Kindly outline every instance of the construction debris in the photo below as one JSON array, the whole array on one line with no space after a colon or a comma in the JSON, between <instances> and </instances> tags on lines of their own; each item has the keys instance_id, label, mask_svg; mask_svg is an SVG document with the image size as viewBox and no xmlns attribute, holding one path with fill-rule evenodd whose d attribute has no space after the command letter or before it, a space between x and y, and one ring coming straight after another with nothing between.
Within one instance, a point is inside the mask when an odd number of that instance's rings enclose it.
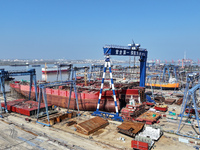
<instances>
[{"instance_id":1,"label":"construction debris","mask_svg":"<svg viewBox=\"0 0 200 150\"><path fill-rule=\"evenodd\" d=\"M72 120L73 121L68 121L66 122L66 126L70 126L74 124L77 124L77 122Z\"/></svg>"},{"instance_id":2,"label":"construction debris","mask_svg":"<svg viewBox=\"0 0 200 150\"><path fill-rule=\"evenodd\" d=\"M102 118L98 116L97 116L93 118L83 122L76 125L74 126L76 127L78 132L83 134L88 135L97 131L102 128L106 127L109 123L107 120L105 120Z\"/></svg>"}]
</instances>

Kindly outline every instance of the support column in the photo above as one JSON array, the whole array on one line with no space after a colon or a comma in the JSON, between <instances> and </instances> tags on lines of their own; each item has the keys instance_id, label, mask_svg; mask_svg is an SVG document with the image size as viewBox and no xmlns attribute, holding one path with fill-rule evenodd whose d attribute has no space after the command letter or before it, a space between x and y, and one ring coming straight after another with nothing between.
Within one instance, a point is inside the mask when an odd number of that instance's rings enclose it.
<instances>
[{"instance_id":1,"label":"support column","mask_svg":"<svg viewBox=\"0 0 200 150\"><path fill-rule=\"evenodd\" d=\"M110 75L111 83L113 94L115 105L116 115L119 116L117 102L115 92L114 84L112 74L110 61L109 60L108 64Z\"/></svg>"},{"instance_id":2,"label":"support column","mask_svg":"<svg viewBox=\"0 0 200 150\"><path fill-rule=\"evenodd\" d=\"M5 89L5 78L3 77L1 77L0 81L1 79L0 83L1 81L1 90L3 94L5 107L6 114L8 112L7 107L7 103Z\"/></svg>"},{"instance_id":3,"label":"support column","mask_svg":"<svg viewBox=\"0 0 200 150\"><path fill-rule=\"evenodd\" d=\"M147 58L143 56L141 56L140 59L140 85L141 87L145 87L145 83L146 73L146 64Z\"/></svg>"},{"instance_id":4,"label":"support column","mask_svg":"<svg viewBox=\"0 0 200 150\"><path fill-rule=\"evenodd\" d=\"M102 80L100 92L97 106L97 110L95 111L99 111L100 103L101 98L103 89L104 81L106 71L108 62L106 61L104 66L104 70Z\"/></svg>"},{"instance_id":5,"label":"support column","mask_svg":"<svg viewBox=\"0 0 200 150\"><path fill-rule=\"evenodd\" d=\"M29 101L31 97L32 84L33 79L33 75L31 73L30 78L30 82L29 95Z\"/></svg>"}]
</instances>

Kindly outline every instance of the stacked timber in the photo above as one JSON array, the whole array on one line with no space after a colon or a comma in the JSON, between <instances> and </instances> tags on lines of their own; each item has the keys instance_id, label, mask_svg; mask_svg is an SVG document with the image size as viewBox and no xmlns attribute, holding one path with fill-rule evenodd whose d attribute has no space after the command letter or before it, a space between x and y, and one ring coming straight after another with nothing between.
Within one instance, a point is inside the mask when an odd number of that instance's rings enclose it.
<instances>
[{"instance_id":1,"label":"stacked timber","mask_svg":"<svg viewBox=\"0 0 200 150\"><path fill-rule=\"evenodd\" d=\"M177 99L168 98L170 99L165 99L165 104L167 104L172 105L176 100Z\"/></svg>"},{"instance_id":2,"label":"stacked timber","mask_svg":"<svg viewBox=\"0 0 200 150\"><path fill-rule=\"evenodd\" d=\"M98 116L97 116L93 118L83 122L76 125L74 126L77 128L77 132L87 135L88 135L97 131L102 128L106 127L109 123L107 120L105 120L102 118Z\"/></svg>"},{"instance_id":3,"label":"stacked timber","mask_svg":"<svg viewBox=\"0 0 200 150\"><path fill-rule=\"evenodd\" d=\"M122 124L117 127L118 131L125 134L130 136L135 137L135 135L139 134L137 133L139 132L143 129L144 125L144 123L138 122L123 122Z\"/></svg>"}]
</instances>

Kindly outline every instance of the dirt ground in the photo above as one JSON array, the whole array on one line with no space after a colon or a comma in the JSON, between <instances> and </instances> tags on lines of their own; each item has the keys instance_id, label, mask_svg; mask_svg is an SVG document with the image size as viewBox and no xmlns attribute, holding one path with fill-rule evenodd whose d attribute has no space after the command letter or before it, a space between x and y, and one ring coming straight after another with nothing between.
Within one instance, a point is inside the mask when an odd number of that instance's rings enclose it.
<instances>
[{"instance_id":1,"label":"dirt ground","mask_svg":"<svg viewBox=\"0 0 200 150\"><path fill-rule=\"evenodd\" d=\"M194 150L193 145L191 144L187 144L179 142L176 138L168 137L167 138L164 134L159 140L159 141L155 143L155 147L154 150Z\"/></svg>"},{"instance_id":2,"label":"dirt ground","mask_svg":"<svg viewBox=\"0 0 200 150\"><path fill-rule=\"evenodd\" d=\"M32 118L32 122L26 122L24 119L28 117L14 113L10 113L6 118L0 119L0 149L9 149L13 150L18 149L22 150L25 149L46 149L50 150L57 149L57 150L61 149L94 150L117 150L115 149L124 150L131 150L131 141L133 138L118 132L116 127L121 124L121 122L109 121L109 125L104 128L99 130L91 135L84 135L77 132L75 126L66 126L67 119L50 127L44 126L35 122L36 120ZM171 134L164 132L162 137L157 141L155 143L152 149L155 150L194 150L193 146L196 145L193 143L184 143L179 141L179 138L188 140L186 137L179 136L175 134ZM179 114L181 106L179 106L174 104L169 106L169 108L167 112L160 114L167 116L160 119L160 125L164 131L172 131L177 132L178 127L180 119L175 116L170 116L169 111L173 111L174 113ZM84 111L86 112L81 112L81 116L71 119L76 121L79 123L89 119L93 117L90 112ZM190 125L183 125L185 126L181 129L181 133L186 134L190 132L192 134L196 133ZM200 140L188 139L195 142L200 143ZM18 131L16 136L13 131ZM66 111L64 108L60 111Z\"/></svg>"},{"instance_id":3,"label":"dirt ground","mask_svg":"<svg viewBox=\"0 0 200 150\"><path fill-rule=\"evenodd\" d=\"M52 140L50 141L55 144L52 146L48 144L43 143L43 148L52 149L56 148L57 149L63 149L63 146L62 144L59 145L58 143L67 143L68 146L64 148L69 149L82 149L90 150L105 149L112 150L116 149L131 150L131 141L133 138L118 132L116 128L121 124L120 122L110 121L108 126L103 129L101 129L94 133L89 135L84 135L77 132L75 127L73 126L66 127L66 120L56 124L52 127L48 127L34 122L34 121L27 123L24 116L17 114L11 113L9 116L0 121L8 123L3 127L10 126L11 123L18 126L18 130L22 128L41 137ZM164 133L162 137L157 141L155 143L152 149L159 150L188 150L193 149L194 144L190 144L182 143L178 141L179 136L172 134ZM72 119L79 123L89 119L93 116L87 115L90 113L86 112L80 117ZM122 137L126 140L121 140ZM38 146L42 147L39 143ZM2 142L1 140L0 138L0 142ZM28 146L31 147L31 145Z\"/></svg>"}]
</instances>

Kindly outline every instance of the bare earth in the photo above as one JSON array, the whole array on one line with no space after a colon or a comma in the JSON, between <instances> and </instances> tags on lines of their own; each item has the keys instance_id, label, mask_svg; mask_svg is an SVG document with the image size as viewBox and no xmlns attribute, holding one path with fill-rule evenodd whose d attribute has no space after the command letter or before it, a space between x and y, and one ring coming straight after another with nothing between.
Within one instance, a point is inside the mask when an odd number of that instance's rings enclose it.
<instances>
[{"instance_id":1,"label":"bare earth","mask_svg":"<svg viewBox=\"0 0 200 150\"><path fill-rule=\"evenodd\" d=\"M117 122L111 121L109 125L105 129L101 129L98 131L88 136L77 133L74 126L67 127L64 121L55 125L52 127L48 127L38 124L33 121L28 123L24 120L25 116L14 114L15 115L10 114L9 116L5 118L0 120L0 141L1 149L21 150L30 149L46 149L50 150L57 149L79 149L83 150L84 149L88 150L107 149L105 150L127 149L127 150L131 149L131 142L132 138L117 132L116 128L121 122ZM171 135L169 136L165 134L155 143L154 148L156 150L187 150L194 149L193 147L194 145L182 143L178 142L178 136L175 135L175 139ZM90 118L91 117L86 115L75 119L79 122L81 122ZM125 138L125 141L119 140L119 136Z\"/></svg>"},{"instance_id":2,"label":"bare earth","mask_svg":"<svg viewBox=\"0 0 200 150\"><path fill-rule=\"evenodd\" d=\"M0 118L0 150L6 150L4 149L15 150L28 150L26 149L35 150L42 150L46 149L51 150L63 150L67 149L82 150L114 150L118 149L131 150L131 141L133 138L117 132L117 126L121 124L120 122L110 121L108 126L88 136L77 133L74 126L66 126L66 120L56 124L52 127L47 127L40 124L36 123L34 119L29 123L25 121L26 116L21 115L13 113L9 113L7 117L3 118L4 119ZM178 142L180 136L173 134L171 134L164 132L164 134L159 140L155 142L153 150L194 150L193 146L196 144ZM168 118L162 118L159 123L164 130L170 130L177 131L178 127L179 120L177 121L178 123L172 123L166 120ZM73 119L79 123L91 118L90 112L82 112L82 116ZM174 111L176 114L180 113L180 106L174 105L169 105L169 111ZM180 131L183 133L190 131L194 132L191 126L186 126ZM167 117L173 117L168 115L168 112L162 114L167 114ZM125 139L125 141L120 140L120 137ZM199 140L192 140L199 143ZM175 122L177 120L171 119ZM188 138L182 137L180 137L186 139Z\"/></svg>"}]
</instances>

